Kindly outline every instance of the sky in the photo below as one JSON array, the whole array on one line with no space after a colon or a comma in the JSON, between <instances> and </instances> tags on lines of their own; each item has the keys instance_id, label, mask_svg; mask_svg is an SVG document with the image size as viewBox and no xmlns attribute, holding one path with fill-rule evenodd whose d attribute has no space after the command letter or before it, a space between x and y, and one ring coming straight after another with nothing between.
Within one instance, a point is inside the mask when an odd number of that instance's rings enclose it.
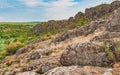
<instances>
[{"instance_id":1,"label":"sky","mask_svg":"<svg viewBox=\"0 0 120 75\"><path fill-rule=\"evenodd\" d=\"M74 16L77 12L81 11L84 12L85 10L85 8L89 8L95 6L99 4L106 3L110 3L115 0L0 0L0 22L22 22L35 21L39 21L43 22L41 21L56 20L67 19L72 16Z\"/></svg>"}]
</instances>

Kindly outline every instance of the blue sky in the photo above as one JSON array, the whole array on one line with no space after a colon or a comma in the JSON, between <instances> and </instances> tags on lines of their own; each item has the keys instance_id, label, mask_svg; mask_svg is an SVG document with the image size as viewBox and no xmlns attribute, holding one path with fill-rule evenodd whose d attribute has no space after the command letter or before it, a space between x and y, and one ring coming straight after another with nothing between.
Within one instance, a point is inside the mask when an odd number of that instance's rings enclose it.
<instances>
[{"instance_id":1,"label":"blue sky","mask_svg":"<svg viewBox=\"0 0 120 75\"><path fill-rule=\"evenodd\" d=\"M85 8L89 8L97 5L103 3L110 3L115 0L0 0L0 22L13 22L20 21L18 22L23 21L45 21L55 19L55 20L66 19L70 17L70 16L74 16L77 12L81 11L84 12Z\"/></svg>"}]
</instances>

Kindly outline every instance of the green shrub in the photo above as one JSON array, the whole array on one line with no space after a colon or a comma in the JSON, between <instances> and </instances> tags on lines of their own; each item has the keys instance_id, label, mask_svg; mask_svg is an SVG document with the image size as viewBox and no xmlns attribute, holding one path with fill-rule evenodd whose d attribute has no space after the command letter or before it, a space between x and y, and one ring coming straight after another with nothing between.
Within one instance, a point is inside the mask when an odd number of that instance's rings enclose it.
<instances>
[{"instance_id":1,"label":"green shrub","mask_svg":"<svg viewBox=\"0 0 120 75\"><path fill-rule=\"evenodd\" d=\"M0 55L0 60L4 59L6 56L6 51L5 50L1 52Z\"/></svg>"},{"instance_id":2,"label":"green shrub","mask_svg":"<svg viewBox=\"0 0 120 75\"><path fill-rule=\"evenodd\" d=\"M23 47L23 44L22 43L17 41L18 42L13 42L6 46L5 52L6 50L6 55L11 55L15 53L16 51L17 50L22 47Z\"/></svg>"},{"instance_id":3,"label":"green shrub","mask_svg":"<svg viewBox=\"0 0 120 75\"><path fill-rule=\"evenodd\" d=\"M114 54L110 48L109 46L111 45L108 43L103 43L103 45L105 48L106 53L108 54L109 58L115 61L118 60L118 59L117 60ZM116 42L115 40L114 45L116 55L117 55L116 51L119 51L120 49L120 48L117 41ZM118 56L116 57L118 58Z\"/></svg>"},{"instance_id":4,"label":"green shrub","mask_svg":"<svg viewBox=\"0 0 120 75\"><path fill-rule=\"evenodd\" d=\"M85 16L81 18L80 19L77 23L78 26L82 26L88 23L88 21L87 21Z\"/></svg>"},{"instance_id":5,"label":"green shrub","mask_svg":"<svg viewBox=\"0 0 120 75\"><path fill-rule=\"evenodd\" d=\"M17 41L18 42L12 42L6 46L6 49L0 52L0 60L1 60L7 56L14 54L18 49L24 46L22 43Z\"/></svg>"}]
</instances>

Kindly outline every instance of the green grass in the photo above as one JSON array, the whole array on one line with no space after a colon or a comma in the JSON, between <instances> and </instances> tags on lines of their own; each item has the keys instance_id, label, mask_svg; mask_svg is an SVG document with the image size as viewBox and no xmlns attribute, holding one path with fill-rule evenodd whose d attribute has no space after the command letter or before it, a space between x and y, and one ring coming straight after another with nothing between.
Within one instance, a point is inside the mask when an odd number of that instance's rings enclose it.
<instances>
[{"instance_id":1,"label":"green grass","mask_svg":"<svg viewBox=\"0 0 120 75\"><path fill-rule=\"evenodd\" d=\"M5 53L5 49L6 51L12 49L14 49L14 52L16 50L24 45L25 45L29 42L37 39L41 37L36 33L30 34L29 33L29 32L32 28L34 25L39 24L41 23L39 22L0 22L0 56L2 60L6 55ZM14 46L17 48L6 48L12 43L16 44L17 42L21 42L20 43L22 46ZM7 55L9 55L8 52Z\"/></svg>"},{"instance_id":2,"label":"green grass","mask_svg":"<svg viewBox=\"0 0 120 75\"><path fill-rule=\"evenodd\" d=\"M80 19L77 23L77 25L81 27L82 26L89 23L87 22L89 21L87 21L85 16L81 18Z\"/></svg>"},{"instance_id":3,"label":"green grass","mask_svg":"<svg viewBox=\"0 0 120 75\"><path fill-rule=\"evenodd\" d=\"M0 22L0 25L5 25L3 24L12 25L34 25L42 23L40 22Z\"/></svg>"}]
</instances>

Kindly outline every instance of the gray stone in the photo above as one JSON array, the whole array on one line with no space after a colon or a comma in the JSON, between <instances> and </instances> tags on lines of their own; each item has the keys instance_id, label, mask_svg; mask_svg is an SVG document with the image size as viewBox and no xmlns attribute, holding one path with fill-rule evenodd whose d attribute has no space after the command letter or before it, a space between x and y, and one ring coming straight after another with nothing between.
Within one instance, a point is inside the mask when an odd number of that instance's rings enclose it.
<instances>
[{"instance_id":1,"label":"gray stone","mask_svg":"<svg viewBox=\"0 0 120 75\"><path fill-rule=\"evenodd\" d=\"M60 60L62 65L68 66L73 65L77 65L84 66L88 65L97 66L110 66L112 62L111 61L107 55L106 51L105 53L105 48L96 44L87 42L85 43L76 43L68 46L64 52L63 53Z\"/></svg>"}]
</instances>

